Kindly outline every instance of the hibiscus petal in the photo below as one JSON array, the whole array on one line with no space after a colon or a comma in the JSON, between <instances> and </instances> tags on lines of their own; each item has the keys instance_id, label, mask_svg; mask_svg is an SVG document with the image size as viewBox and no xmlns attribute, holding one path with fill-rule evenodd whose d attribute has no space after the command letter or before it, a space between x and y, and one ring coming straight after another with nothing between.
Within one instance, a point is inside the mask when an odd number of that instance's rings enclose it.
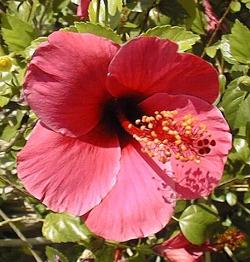
<instances>
[{"instance_id":1,"label":"hibiscus petal","mask_svg":"<svg viewBox=\"0 0 250 262\"><path fill-rule=\"evenodd\" d=\"M24 92L27 100L32 109L47 126L53 130L73 137L85 134L95 127L99 121L102 113L103 105L110 97L105 87L106 77L109 63L119 47L107 39L92 35L68 32L55 32L50 35L47 43L42 43L35 53L28 69L24 85Z\"/></svg>"},{"instance_id":2,"label":"hibiscus petal","mask_svg":"<svg viewBox=\"0 0 250 262\"><path fill-rule=\"evenodd\" d=\"M89 228L98 235L110 240L123 241L136 238L145 237L157 232L165 226L170 219L174 210L175 202L175 192L173 188L173 181L166 177L165 181L159 176L159 172L162 173L151 159L149 159L152 163L147 162L147 158L142 158L146 156L140 152L140 148L136 148L129 144L122 149L121 167L116 184L109 194L104 198L102 202L91 211L86 218L86 223Z\"/></svg>"},{"instance_id":3,"label":"hibiscus petal","mask_svg":"<svg viewBox=\"0 0 250 262\"><path fill-rule=\"evenodd\" d=\"M203 252L207 251L210 247L208 243L204 243L203 245L194 245L189 242L188 241L184 236L184 235L180 233L175 236L165 241L161 244L157 245L153 248L155 252L165 257L171 262L197 262L202 261Z\"/></svg>"},{"instance_id":4,"label":"hibiscus petal","mask_svg":"<svg viewBox=\"0 0 250 262\"><path fill-rule=\"evenodd\" d=\"M77 16L81 17L82 18L87 18L88 16L88 8L91 1L92 0L80 0L80 2L77 9Z\"/></svg>"},{"instance_id":5,"label":"hibiscus petal","mask_svg":"<svg viewBox=\"0 0 250 262\"><path fill-rule=\"evenodd\" d=\"M66 137L50 130L41 123L38 123L34 129L25 147L18 156L18 167L17 165L18 176L22 181L28 191L55 212L62 212L66 211L75 215L83 215L99 203L115 184L116 180L116 176L120 167L120 148L118 140L111 130L104 132L99 124L98 129L83 137L77 138Z\"/></svg>"},{"instance_id":6,"label":"hibiscus petal","mask_svg":"<svg viewBox=\"0 0 250 262\"><path fill-rule=\"evenodd\" d=\"M202 260L201 258L203 254L202 252L193 253L193 254L188 252L188 251L183 248L179 248L181 249L166 249L164 253L164 256L169 260L167 261L174 262L201 262Z\"/></svg>"},{"instance_id":7,"label":"hibiscus petal","mask_svg":"<svg viewBox=\"0 0 250 262\"><path fill-rule=\"evenodd\" d=\"M109 69L108 88L112 95L118 97L131 95L132 96L146 97L155 93L162 92L173 94L185 94L199 97L209 102L213 102L217 98L219 90L218 75L216 71L210 64L198 57L191 54L177 54L178 45L168 40L164 40L154 37L141 37L131 41L120 49L110 64Z\"/></svg>"},{"instance_id":8,"label":"hibiscus petal","mask_svg":"<svg viewBox=\"0 0 250 262\"><path fill-rule=\"evenodd\" d=\"M229 132L229 128L221 113L217 108L198 98L190 96L159 94L155 94L142 102L140 105L140 109L144 111L148 115L152 115L155 111L168 110L178 110L180 117L191 113L194 117L198 117L201 123L204 123L207 127L208 132L211 134L211 138L216 141L216 145L211 148L211 152L201 158L200 164L194 161L182 162L172 157L171 163L174 173L174 178L176 182L176 189L181 198L190 199L197 198L201 196L208 196L218 183L223 173L224 166L228 152L231 147L231 135Z\"/></svg>"}]
</instances>

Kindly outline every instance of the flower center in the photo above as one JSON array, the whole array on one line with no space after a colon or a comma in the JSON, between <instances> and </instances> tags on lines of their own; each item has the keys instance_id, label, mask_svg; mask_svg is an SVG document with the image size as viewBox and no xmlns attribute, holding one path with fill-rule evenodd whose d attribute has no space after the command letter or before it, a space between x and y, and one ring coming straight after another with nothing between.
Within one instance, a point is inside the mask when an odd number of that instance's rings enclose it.
<instances>
[{"instance_id":1,"label":"flower center","mask_svg":"<svg viewBox=\"0 0 250 262\"><path fill-rule=\"evenodd\" d=\"M187 114L181 117L180 118L178 110L170 111L156 111L153 116L148 116L144 115L141 119L137 119L133 125L122 112L118 110L118 119L123 128L137 140L142 145L142 151L151 157L155 157L164 164L173 156L178 160L185 162L190 161L200 162L201 158L210 153L212 147L216 146L216 142L210 135L205 124L201 123L199 119L191 114Z\"/></svg>"}]
</instances>

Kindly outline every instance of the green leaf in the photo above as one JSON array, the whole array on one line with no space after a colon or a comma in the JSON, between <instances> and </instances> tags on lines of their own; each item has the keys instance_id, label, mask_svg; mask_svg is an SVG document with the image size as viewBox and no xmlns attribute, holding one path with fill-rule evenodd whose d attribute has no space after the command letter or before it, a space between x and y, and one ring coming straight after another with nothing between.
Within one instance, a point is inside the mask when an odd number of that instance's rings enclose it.
<instances>
[{"instance_id":1,"label":"green leaf","mask_svg":"<svg viewBox=\"0 0 250 262\"><path fill-rule=\"evenodd\" d=\"M148 30L148 31L143 34L143 35L148 36L157 36L164 39L168 39L176 42L179 46L179 51L182 52L192 48L192 47L200 38L199 36L195 34L190 31L188 31L181 27L175 26L165 25L163 26L158 26Z\"/></svg>"},{"instance_id":2,"label":"green leaf","mask_svg":"<svg viewBox=\"0 0 250 262\"><path fill-rule=\"evenodd\" d=\"M122 43L121 38L116 33L112 31L112 29L105 27L99 24L96 24L88 22L77 22L76 21L75 26L80 33L90 33L107 38L117 43Z\"/></svg>"},{"instance_id":3,"label":"green leaf","mask_svg":"<svg viewBox=\"0 0 250 262\"><path fill-rule=\"evenodd\" d=\"M100 249L99 249L95 252L96 262L108 262L112 261L112 259L114 256L115 249L114 247L106 246L105 245Z\"/></svg>"},{"instance_id":4,"label":"green leaf","mask_svg":"<svg viewBox=\"0 0 250 262\"><path fill-rule=\"evenodd\" d=\"M48 262L54 262L58 261L57 258L61 259L60 260L60 262L69 262L69 261L61 252L56 249L49 246L47 246L46 249L46 255L48 259Z\"/></svg>"},{"instance_id":5,"label":"green leaf","mask_svg":"<svg viewBox=\"0 0 250 262\"><path fill-rule=\"evenodd\" d=\"M187 13L189 17L186 20L186 25L189 30L190 28L190 27L196 16L196 2L193 0L178 0L179 4L184 8Z\"/></svg>"},{"instance_id":6,"label":"green leaf","mask_svg":"<svg viewBox=\"0 0 250 262\"><path fill-rule=\"evenodd\" d=\"M250 89L249 83L250 77L246 76L244 76L234 80L229 84L227 89L222 100L222 107L224 108L224 112L229 123L232 129L233 128L238 128L245 125L245 123L250 121L250 98L249 93L247 90L248 87Z\"/></svg>"},{"instance_id":7,"label":"green leaf","mask_svg":"<svg viewBox=\"0 0 250 262\"><path fill-rule=\"evenodd\" d=\"M236 20L235 24L234 24L232 29L232 33L229 37L230 44L233 57L239 62L245 64L249 64L250 66L250 44L249 46L250 40L250 30L238 20Z\"/></svg>"},{"instance_id":8,"label":"green leaf","mask_svg":"<svg viewBox=\"0 0 250 262\"><path fill-rule=\"evenodd\" d=\"M10 98L3 96L0 95L0 107L2 107L6 105L7 103L8 105L8 103L10 99Z\"/></svg>"},{"instance_id":9,"label":"green leaf","mask_svg":"<svg viewBox=\"0 0 250 262\"><path fill-rule=\"evenodd\" d=\"M43 42L47 41L47 37L40 37L36 39L31 42L30 46L27 47L24 51L24 55L26 59L31 59L32 56L39 45L40 44Z\"/></svg>"},{"instance_id":10,"label":"green leaf","mask_svg":"<svg viewBox=\"0 0 250 262\"><path fill-rule=\"evenodd\" d=\"M231 206L233 206L237 204L237 195L235 193L229 192L226 194L226 199L227 203Z\"/></svg>"},{"instance_id":11,"label":"green leaf","mask_svg":"<svg viewBox=\"0 0 250 262\"><path fill-rule=\"evenodd\" d=\"M37 33L32 25L28 23L23 21L16 16L14 15L4 14L2 17L2 35L5 42L8 46L10 51L20 51L24 50L27 46L29 46L32 40L36 38L37 38Z\"/></svg>"},{"instance_id":12,"label":"green leaf","mask_svg":"<svg viewBox=\"0 0 250 262\"><path fill-rule=\"evenodd\" d=\"M184 236L192 243L198 245L204 243L210 234L209 229L210 231L211 227L216 225L218 221L218 215L217 210L213 207L204 204L200 204L198 205L192 205L190 206L186 209L184 211L179 219L179 225Z\"/></svg>"},{"instance_id":13,"label":"green leaf","mask_svg":"<svg viewBox=\"0 0 250 262\"><path fill-rule=\"evenodd\" d=\"M28 1L24 1L20 3L19 1L12 1L14 0L10 1L8 6L8 10L10 14L13 14L19 18L19 19L24 21L27 22L31 21L34 17L33 7L34 5L34 10L38 4L38 0L33 1L32 6Z\"/></svg>"},{"instance_id":14,"label":"green leaf","mask_svg":"<svg viewBox=\"0 0 250 262\"><path fill-rule=\"evenodd\" d=\"M92 0L90 3L88 10L89 18L90 22L95 23L97 20L97 2L99 1L95 0ZM105 8L104 3L105 2L101 1L99 13L99 21L105 21Z\"/></svg>"},{"instance_id":15,"label":"green leaf","mask_svg":"<svg viewBox=\"0 0 250 262\"><path fill-rule=\"evenodd\" d=\"M66 242L76 242L83 241L88 242L91 236L91 234L84 224L82 224L80 218L76 217L70 215L65 213L59 214L51 213L46 216L43 226L42 231L43 235L48 239L52 241L57 243Z\"/></svg>"},{"instance_id":16,"label":"green leaf","mask_svg":"<svg viewBox=\"0 0 250 262\"><path fill-rule=\"evenodd\" d=\"M192 31L196 33L201 35L205 35L206 33L204 29L204 22L205 18L203 12L202 12L196 8L196 15L191 27Z\"/></svg>"},{"instance_id":17,"label":"green leaf","mask_svg":"<svg viewBox=\"0 0 250 262\"><path fill-rule=\"evenodd\" d=\"M108 7L109 13L112 17L113 16L115 15L117 11L121 11L122 9L123 4L122 0L108 0Z\"/></svg>"},{"instance_id":18,"label":"green leaf","mask_svg":"<svg viewBox=\"0 0 250 262\"><path fill-rule=\"evenodd\" d=\"M250 191L246 192L244 195L243 202L246 204L250 204Z\"/></svg>"},{"instance_id":19,"label":"green leaf","mask_svg":"<svg viewBox=\"0 0 250 262\"><path fill-rule=\"evenodd\" d=\"M235 151L230 154L230 159L232 160L236 160L244 162L242 163L250 164L250 150L246 139L240 137L236 137L233 141L233 144Z\"/></svg>"},{"instance_id":20,"label":"green leaf","mask_svg":"<svg viewBox=\"0 0 250 262\"><path fill-rule=\"evenodd\" d=\"M64 8L68 6L70 2L70 0L53 0L53 10L56 11L60 11Z\"/></svg>"},{"instance_id":21,"label":"green leaf","mask_svg":"<svg viewBox=\"0 0 250 262\"><path fill-rule=\"evenodd\" d=\"M230 38L226 35L223 35L222 38L220 45L220 49L224 58L228 63L232 64L236 64L238 63L236 59L233 57L230 44L229 39Z\"/></svg>"},{"instance_id":22,"label":"green leaf","mask_svg":"<svg viewBox=\"0 0 250 262\"><path fill-rule=\"evenodd\" d=\"M239 2L236 0L235 0L231 2L230 7L231 11L234 12L239 12L241 8L241 6L240 2Z\"/></svg>"}]
</instances>

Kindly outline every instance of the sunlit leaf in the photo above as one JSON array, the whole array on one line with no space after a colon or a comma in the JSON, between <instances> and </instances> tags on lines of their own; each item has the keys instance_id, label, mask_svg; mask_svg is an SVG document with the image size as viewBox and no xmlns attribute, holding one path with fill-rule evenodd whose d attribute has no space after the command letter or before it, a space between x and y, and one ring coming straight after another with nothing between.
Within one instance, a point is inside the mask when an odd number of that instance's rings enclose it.
<instances>
[{"instance_id":1,"label":"sunlit leaf","mask_svg":"<svg viewBox=\"0 0 250 262\"><path fill-rule=\"evenodd\" d=\"M83 33L90 33L107 38L117 43L121 43L122 42L120 37L113 31L109 28L103 26L99 24L96 24L88 22L77 22L76 21L75 26L78 32Z\"/></svg>"},{"instance_id":2,"label":"sunlit leaf","mask_svg":"<svg viewBox=\"0 0 250 262\"><path fill-rule=\"evenodd\" d=\"M182 52L192 48L192 47L200 38L199 36L195 34L190 31L188 31L183 28L176 26L170 27L172 26L166 25L164 26L159 26L148 30L144 35L149 36L157 36L164 39L168 39L176 42L179 46L179 51Z\"/></svg>"},{"instance_id":3,"label":"sunlit leaf","mask_svg":"<svg viewBox=\"0 0 250 262\"><path fill-rule=\"evenodd\" d=\"M5 42L8 46L11 51L20 51L24 50L27 46L29 46L32 40L34 40L38 36L36 31L32 25L28 23L23 21L16 16L14 15L12 15L6 14L2 16L2 32L3 38Z\"/></svg>"},{"instance_id":4,"label":"sunlit leaf","mask_svg":"<svg viewBox=\"0 0 250 262\"><path fill-rule=\"evenodd\" d=\"M84 241L88 242L89 238L91 234L84 224L82 224L79 218L72 216L68 214L61 214L51 213L46 216L43 226L42 231L44 236L48 239L52 241L57 243L66 242L73 242Z\"/></svg>"},{"instance_id":5,"label":"sunlit leaf","mask_svg":"<svg viewBox=\"0 0 250 262\"><path fill-rule=\"evenodd\" d=\"M204 204L200 204L198 205L192 205L185 209L180 218L179 219L179 223L181 230L184 235L191 243L196 244L198 245L203 243L207 238L209 236L211 227L215 225L218 221L218 214L217 210L213 207Z\"/></svg>"},{"instance_id":6,"label":"sunlit leaf","mask_svg":"<svg viewBox=\"0 0 250 262\"><path fill-rule=\"evenodd\" d=\"M250 44L249 46L250 40L250 30L238 20L237 19L232 29L232 33L229 37L230 44L233 57L239 62L241 63L248 64L250 65Z\"/></svg>"}]
</instances>

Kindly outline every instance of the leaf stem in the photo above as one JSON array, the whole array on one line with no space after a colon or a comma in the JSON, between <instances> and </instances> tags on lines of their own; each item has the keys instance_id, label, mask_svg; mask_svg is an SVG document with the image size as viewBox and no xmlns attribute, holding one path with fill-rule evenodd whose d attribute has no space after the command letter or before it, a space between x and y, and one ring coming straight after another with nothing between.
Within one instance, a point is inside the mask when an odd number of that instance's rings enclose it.
<instances>
[{"instance_id":1,"label":"leaf stem","mask_svg":"<svg viewBox=\"0 0 250 262\"><path fill-rule=\"evenodd\" d=\"M0 239L0 247L16 247L23 246L24 244L22 240L18 239ZM26 241L31 245L46 245L52 243L51 241L41 237L37 237L33 238L26 238Z\"/></svg>"}]
</instances>

